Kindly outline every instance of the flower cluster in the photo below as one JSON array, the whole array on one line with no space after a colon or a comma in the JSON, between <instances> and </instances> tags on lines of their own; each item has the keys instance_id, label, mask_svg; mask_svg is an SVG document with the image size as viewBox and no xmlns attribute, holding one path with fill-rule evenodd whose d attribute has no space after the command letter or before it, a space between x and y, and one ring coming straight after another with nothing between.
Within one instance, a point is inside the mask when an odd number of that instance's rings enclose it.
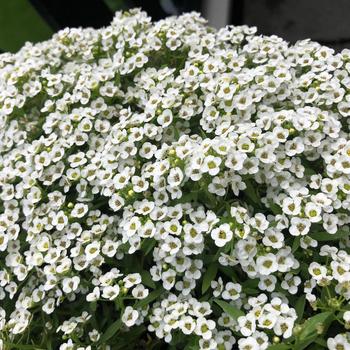
<instances>
[{"instance_id":1,"label":"flower cluster","mask_svg":"<svg viewBox=\"0 0 350 350\"><path fill-rule=\"evenodd\" d=\"M349 237L350 177L350 50L338 52L307 39L291 45L277 37L256 35L256 29L242 26L214 30L195 12L153 23L143 11L117 12L110 26L100 29L64 29L42 44L26 44L17 54L0 54L0 349L8 350L30 344L35 348L70 350L151 348L171 344L172 348L227 350L303 349L314 343L317 349L350 349L350 241Z\"/></svg>"}]
</instances>

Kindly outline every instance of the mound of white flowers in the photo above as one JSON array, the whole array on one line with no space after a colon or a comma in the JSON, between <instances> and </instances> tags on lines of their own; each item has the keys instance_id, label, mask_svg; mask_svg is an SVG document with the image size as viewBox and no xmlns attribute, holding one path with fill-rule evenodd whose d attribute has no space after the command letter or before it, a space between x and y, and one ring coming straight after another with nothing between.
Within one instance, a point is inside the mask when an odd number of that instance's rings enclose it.
<instances>
[{"instance_id":1,"label":"mound of white flowers","mask_svg":"<svg viewBox=\"0 0 350 350\"><path fill-rule=\"evenodd\" d=\"M153 23L141 10L116 14L110 26L100 29L66 29L54 35L51 40L34 45L27 43L17 54L0 54L0 349L186 349L253 350L350 349L350 241L349 237L350 179L350 50L341 53L307 40L290 45L276 36L258 36L255 29L244 26L213 30L195 12Z\"/></svg>"}]
</instances>

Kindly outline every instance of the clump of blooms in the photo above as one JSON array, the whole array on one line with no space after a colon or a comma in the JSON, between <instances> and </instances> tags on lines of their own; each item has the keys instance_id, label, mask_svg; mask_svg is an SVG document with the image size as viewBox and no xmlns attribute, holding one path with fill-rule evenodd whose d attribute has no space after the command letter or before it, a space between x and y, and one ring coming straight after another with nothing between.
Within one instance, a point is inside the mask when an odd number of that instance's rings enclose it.
<instances>
[{"instance_id":1,"label":"clump of blooms","mask_svg":"<svg viewBox=\"0 0 350 350\"><path fill-rule=\"evenodd\" d=\"M350 241L349 237L350 179L350 50L344 50L340 53L309 40L290 45L278 37L256 35L256 29L243 26L213 30L196 12L152 23L143 11L116 12L111 26L100 29L64 29L42 44L26 44L17 54L0 54L0 349L186 349L253 350L350 349Z\"/></svg>"}]
</instances>

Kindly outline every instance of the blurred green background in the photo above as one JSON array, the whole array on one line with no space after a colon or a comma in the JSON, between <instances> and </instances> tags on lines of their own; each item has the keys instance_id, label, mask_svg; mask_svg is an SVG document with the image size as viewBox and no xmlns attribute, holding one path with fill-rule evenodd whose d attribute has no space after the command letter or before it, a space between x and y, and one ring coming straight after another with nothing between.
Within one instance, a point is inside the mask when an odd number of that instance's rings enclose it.
<instances>
[{"instance_id":1,"label":"blurred green background","mask_svg":"<svg viewBox=\"0 0 350 350\"><path fill-rule=\"evenodd\" d=\"M53 32L52 28L47 24L27 0L0 0L0 49L3 51L16 51L23 45L25 41L33 41L35 42L44 40L50 37Z\"/></svg>"},{"instance_id":2,"label":"blurred green background","mask_svg":"<svg viewBox=\"0 0 350 350\"><path fill-rule=\"evenodd\" d=\"M85 27L89 26L98 28L109 24L113 17L115 11L135 7L140 7L146 11L156 20L171 15L175 15L192 10L201 11L201 0L194 0L190 1L182 0L151 0L147 1L137 0L0 0L0 52L16 52L27 41L36 42L45 40L51 37L54 32L66 27Z\"/></svg>"},{"instance_id":3,"label":"blurred green background","mask_svg":"<svg viewBox=\"0 0 350 350\"><path fill-rule=\"evenodd\" d=\"M38 42L49 38L55 32L66 27L92 27L97 28L108 25L112 19L115 11L135 7L139 7L146 11L155 21L170 15L175 15L194 10L200 12L209 22L213 26L219 28L228 24L257 26L260 34L276 34L287 40L294 42L299 39L309 38L339 50L346 47L350 48L350 27L348 23L348 15L350 11L350 0L337 0L336 2L327 0L203 0L0 0L0 52L10 51L15 52L27 41Z\"/></svg>"}]
</instances>

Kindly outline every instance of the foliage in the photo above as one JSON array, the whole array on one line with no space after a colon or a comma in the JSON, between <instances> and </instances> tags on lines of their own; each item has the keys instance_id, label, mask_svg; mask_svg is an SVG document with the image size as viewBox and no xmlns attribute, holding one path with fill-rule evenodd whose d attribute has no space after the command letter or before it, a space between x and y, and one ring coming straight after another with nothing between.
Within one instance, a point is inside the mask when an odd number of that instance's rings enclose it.
<instances>
[{"instance_id":1,"label":"foliage","mask_svg":"<svg viewBox=\"0 0 350 350\"><path fill-rule=\"evenodd\" d=\"M0 49L4 51L16 51L21 48L26 41L33 41L35 42L49 39L52 34L52 31L48 24L40 17L31 5L28 0L22 0L8 1L4 0L0 2Z\"/></svg>"}]
</instances>

